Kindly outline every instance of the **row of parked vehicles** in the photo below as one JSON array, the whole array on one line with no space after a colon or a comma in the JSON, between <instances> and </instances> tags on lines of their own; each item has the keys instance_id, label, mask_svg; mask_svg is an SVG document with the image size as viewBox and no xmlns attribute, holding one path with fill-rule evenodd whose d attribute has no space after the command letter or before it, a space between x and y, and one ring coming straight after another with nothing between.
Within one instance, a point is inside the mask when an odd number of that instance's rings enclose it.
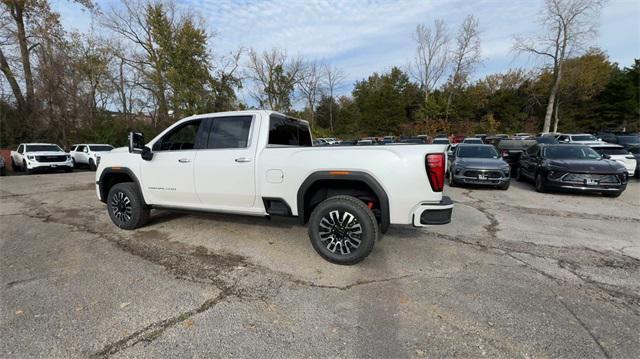
<instances>
[{"instance_id":1,"label":"row of parked vehicles","mask_svg":"<svg viewBox=\"0 0 640 359\"><path fill-rule=\"evenodd\" d=\"M463 139L461 144L449 144L449 152L448 180L451 186L467 184L495 186L502 189L508 189L512 175L519 181L531 181L539 192L555 189L567 189L588 192L598 192L606 196L617 197L625 190L629 177L634 176L640 178L640 170L637 164L640 159L640 135L620 135L617 140L623 144L608 143L590 134L558 134L534 137L514 138L492 137Z\"/></svg>"},{"instance_id":2,"label":"row of parked vehicles","mask_svg":"<svg viewBox=\"0 0 640 359\"><path fill-rule=\"evenodd\" d=\"M75 144L71 146L69 152L64 151L61 147L56 144L46 143L21 143L15 151L11 151L10 158L13 171L21 171L30 174L35 172L47 170L51 171L53 170L69 172L78 167L86 167L95 171L100 161L102 155L113 150L113 146L106 144Z\"/></svg>"}]
</instances>

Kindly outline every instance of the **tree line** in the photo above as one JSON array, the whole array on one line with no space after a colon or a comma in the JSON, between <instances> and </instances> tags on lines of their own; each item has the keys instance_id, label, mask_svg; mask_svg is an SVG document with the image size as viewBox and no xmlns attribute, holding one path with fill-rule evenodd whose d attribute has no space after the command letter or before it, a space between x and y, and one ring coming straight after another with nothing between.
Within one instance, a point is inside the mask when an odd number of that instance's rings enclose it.
<instances>
[{"instance_id":1,"label":"tree line","mask_svg":"<svg viewBox=\"0 0 640 359\"><path fill-rule=\"evenodd\" d=\"M76 142L102 142L123 145L128 131L137 130L152 135L179 119L192 114L253 108L267 108L308 120L316 136L360 137L365 136L434 134L440 132L467 134L475 132L558 131L637 130L640 116L639 83L639 60L627 68L611 62L603 51L587 46L595 31L595 22L602 3L592 0L548 0L544 3L540 35L532 38L515 37L514 50L521 54L532 54L548 61L541 68L533 70L513 69L476 80L471 79L482 62L480 25L477 18L469 16L455 27L438 18L431 24L418 24L412 36L416 46L414 60L355 82L351 94L344 94L348 76L343 70L328 63L291 54L279 48L263 51L241 48L221 56L212 52L213 36L207 30L206 21L196 13L177 6L172 0L123 0L109 8L100 9L90 0L74 1L93 21L88 33L69 32L60 24L60 17L46 0L0 0L0 143L2 147L28 141L50 141L66 145ZM252 99L245 104L237 94L243 91Z\"/></svg>"}]
</instances>

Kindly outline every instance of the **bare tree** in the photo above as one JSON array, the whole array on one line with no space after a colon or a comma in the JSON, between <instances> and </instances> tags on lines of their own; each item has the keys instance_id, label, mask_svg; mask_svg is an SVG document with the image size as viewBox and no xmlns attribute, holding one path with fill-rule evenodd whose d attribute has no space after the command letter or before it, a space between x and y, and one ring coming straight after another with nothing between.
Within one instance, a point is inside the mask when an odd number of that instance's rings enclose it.
<instances>
[{"instance_id":1,"label":"bare tree","mask_svg":"<svg viewBox=\"0 0 640 359\"><path fill-rule=\"evenodd\" d=\"M113 7L102 16L102 25L113 32L121 38L124 44L131 46L131 51L121 53L121 58L126 64L142 74L145 81L141 81L137 84L154 95L158 110L156 114L160 122L167 119L168 105L167 95L168 87L164 72L165 65L159 51L159 47L154 44L154 39L147 15L147 3L137 0L122 0L122 7ZM167 13L170 21L174 21L175 11L170 6Z\"/></svg>"},{"instance_id":2,"label":"bare tree","mask_svg":"<svg viewBox=\"0 0 640 359\"><path fill-rule=\"evenodd\" d=\"M256 86L256 88L252 95L258 102L261 107L266 107L273 110L287 112L290 108L295 87L300 81L302 73L302 60L298 58L289 59L286 52L283 50L274 49L260 53L252 49L249 53L248 71L247 75L249 79L253 81Z\"/></svg>"},{"instance_id":3,"label":"bare tree","mask_svg":"<svg viewBox=\"0 0 640 359\"><path fill-rule=\"evenodd\" d=\"M321 67L316 61L311 61L304 64L302 70L298 87L306 99L308 108L310 112L310 123L312 129L314 127L315 117L315 108L321 93L322 75Z\"/></svg>"},{"instance_id":4,"label":"bare tree","mask_svg":"<svg viewBox=\"0 0 640 359\"><path fill-rule=\"evenodd\" d=\"M449 43L450 39L444 20L436 19L432 28L424 24L417 25L414 37L417 47L414 65L416 69L416 77L422 86L425 93L424 102L427 103L432 89L434 89L448 66L449 52Z\"/></svg>"},{"instance_id":5,"label":"bare tree","mask_svg":"<svg viewBox=\"0 0 640 359\"><path fill-rule=\"evenodd\" d=\"M469 15L465 19L462 24L455 39L456 43L456 47L451 54L451 59L453 62L453 71L449 81L449 88L445 114L445 118L448 119L449 112L454 92L458 91L468 80L475 66L481 62L479 23L473 15Z\"/></svg>"},{"instance_id":6,"label":"bare tree","mask_svg":"<svg viewBox=\"0 0 640 359\"><path fill-rule=\"evenodd\" d=\"M551 125L551 119L555 108L556 114L559 106L556 102L561 80L564 60L574 51L583 48L584 43L596 35L596 21L603 4L603 0L545 0L545 5L541 13L540 22L544 30L543 34L533 38L516 37L514 46L515 50L521 53L527 53L546 58L551 61L553 69L553 83L548 99L543 128L543 132L549 132ZM556 132L558 119L557 114L554 128Z\"/></svg>"},{"instance_id":7,"label":"bare tree","mask_svg":"<svg viewBox=\"0 0 640 359\"><path fill-rule=\"evenodd\" d=\"M345 79L346 75L343 71L336 67L326 64L323 65L324 79L324 85L328 93L330 101L329 106L329 120L330 130L333 134L333 111L334 95L336 90Z\"/></svg>"}]
</instances>

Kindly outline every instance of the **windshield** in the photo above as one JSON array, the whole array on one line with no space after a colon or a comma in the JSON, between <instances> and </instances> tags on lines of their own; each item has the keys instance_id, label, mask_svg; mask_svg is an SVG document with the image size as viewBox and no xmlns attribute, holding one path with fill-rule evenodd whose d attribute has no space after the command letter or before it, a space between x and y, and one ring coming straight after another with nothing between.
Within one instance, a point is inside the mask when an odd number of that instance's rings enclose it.
<instances>
[{"instance_id":1,"label":"windshield","mask_svg":"<svg viewBox=\"0 0 640 359\"><path fill-rule=\"evenodd\" d=\"M629 148L629 152L633 154L640 154L640 147L638 146L634 146Z\"/></svg>"},{"instance_id":2,"label":"windshield","mask_svg":"<svg viewBox=\"0 0 640 359\"><path fill-rule=\"evenodd\" d=\"M114 149L113 148L113 147L109 145L90 145L90 150L96 152L108 152Z\"/></svg>"},{"instance_id":3,"label":"windshield","mask_svg":"<svg viewBox=\"0 0 640 359\"><path fill-rule=\"evenodd\" d=\"M600 147L598 148L594 148L595 151L601 154L612 155L626 155L629 153L626 149L618 147Z\"/></svg>"},{"instance_id":4,"label":"windshield","mask_svg":"<svg viewBox=\"0 0 640 359\"><path fill-rule=\"evenodd\" d=\"M483 141L480 139L472 138L470 139L466 139L462 142L464 143L481 144L483 144Z\"/></svg>"},{"instance_id":5,"label":"windshield","mask_svg":"<svg viewBox=\"0 0 640 359\"><path fill-rule=\"evenodd\" d=\"M574 141L597 141L597 139L595 136L591 135L580 135L576 136L571 136L571 140Z\"/></svg>"},{"instance_id":6,"label":"windshield","mask_svg":"<svg viewBox=\"0 0 640 359\"><path fill-rule=\"evenodd\" d=\"M498 158L498 154L493 146L460 146L457 151L456 156L462 158Z\"/></svg>"},{"instance_id":7,"label":"windshield","mask_svg":"<svg viewBox=\"0 0 640 359\"><path fill-rule=\"evenodd\" d=\"M561 145L559 146L547 147L544 151L544 157L551 159L598 159L602 157L599 154L591 148L586 146L571 146Z\"/></svg>"},{"instance_id":8,"label":"windshield","mask_svg":"<svg viewBox=\"0 0 640 359\"><path fill-rule=\"evenodd\" d=\"M61 148L56 145L26 145L25 153L26 152L63 152Z\"/></svg>"},{"instance_id":9,"label":"windshield","mask_svg":"<svg viewBox=\"0 0 640 359\"><path fill-rule=\"evenodd\" d=\"M621 144L625 144L640 143L640 136L618 136L618 143Z\"/></svg>"},{"instance_id":10,"label":"windshield","mask_svg":"<svg viewBox=\"0 0 640 359\"><path fill-rule=\"evenodd\" d=\"M432 143L435 144L448 144L450 143L448 139L434 139Z\"/></svg>"}]
</instances>

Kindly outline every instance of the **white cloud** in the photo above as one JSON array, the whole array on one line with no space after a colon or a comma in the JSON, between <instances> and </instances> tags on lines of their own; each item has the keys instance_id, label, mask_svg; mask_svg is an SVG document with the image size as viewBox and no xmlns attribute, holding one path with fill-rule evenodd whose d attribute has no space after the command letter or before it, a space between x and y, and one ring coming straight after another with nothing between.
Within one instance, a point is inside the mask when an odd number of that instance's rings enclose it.
<instances>
[{"instance_id":1,"label":"white cloud","mask_svg":"<svg viewBox=\"0 0 640 359\"><path fill-rule=\"evenodd\" d=\"M511 67L528 67L535 64L531 59L515 57L511 49L514 34L531 33L538 29L536 20L543 1L482 0L478 1L456 0L193 0L179 0L179 5L203 17L215 36L212 43L214 54L225 54L241 46L264 50L274 48L286 49L289 54L324 60L340 67L349 74L349 82L365 78L374 71L381 72L396 66L405 66L412 57L415 46L411 37L417 23L431 24L435 18L444 19L453 32L467 14L478 16L481 30L483 63L476 72L476 78L492 72L505 71ZM607 51L613 60L629 67L633 58L640 56L640 2L629 0L607 2L601 20L601 38L595 43ZM79 10L79 6L69 1L55 1L53 7L62 13L63 25L85 30L90 24L89 14ZM111 7L115 0L104 0L98 3L103 8Z\"/></svg>"}]
</instances>

